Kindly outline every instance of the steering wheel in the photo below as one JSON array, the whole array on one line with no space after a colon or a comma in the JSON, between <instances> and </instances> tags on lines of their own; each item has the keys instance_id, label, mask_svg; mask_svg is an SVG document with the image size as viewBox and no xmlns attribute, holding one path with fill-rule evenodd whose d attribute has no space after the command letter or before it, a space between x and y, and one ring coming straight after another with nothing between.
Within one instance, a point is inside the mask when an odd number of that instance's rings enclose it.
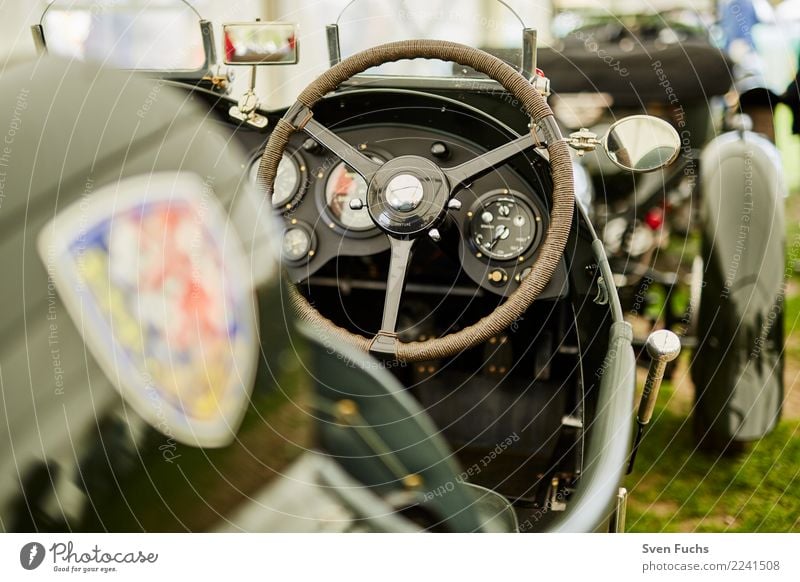
<instances>
[{"instance_id":1,"label":"steering wheel","mask_svg":"<svg viewBox=\"0 0 800 582\"><path fill-rule=\"evenodd\" d=\"M391 254L381 329L373 338L365 337L340 327L325 317L292 285L289 290L291 305L299 318L310 323L323 338L334 343L341 341L377 355L412 362L448 357L484 342L506 329L524 313L549 282L563 254L571 226L574 207L573 174L568 147L545 100L523 76L503 61L485 52L457 43L433 40L413 40L383 44L353 55L329 69L301 92L297 101L277 123L268 141L258 171L259 183L267 194L271 194L278 167L290 136L297 131L303 131L332 152L364 178L368 185L367 201L354 201L352 209L366 208L372 220L389 238ZM345 81L371 67L398 60L415 58L438 59L471 67L497 81L520 101L531 119L531 130L535 142L540 142L535 129L541 129L549 155L553 184L551 221L530 274L510 296L490 314L475 323L456 332L425 341L403 342L396 335L396 325L402 292L413 248L419 237L428 235L435 240L440 236L436 230L450 208L461 206L453 197L460 188L505 162L530 145L530 136L523 136L460 165L446 169L421 156L405 155L380 163L363 154L314 119L312 109L315 104Z\"/></svg>"}]
</instances>

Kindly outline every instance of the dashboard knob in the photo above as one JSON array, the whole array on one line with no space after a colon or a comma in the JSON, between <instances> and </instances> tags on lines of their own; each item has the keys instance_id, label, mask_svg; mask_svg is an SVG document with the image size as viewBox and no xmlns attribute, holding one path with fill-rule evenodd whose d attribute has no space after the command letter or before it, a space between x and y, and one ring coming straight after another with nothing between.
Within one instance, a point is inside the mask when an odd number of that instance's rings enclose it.
<instances>
[{"instance_id":1,"label":"dashboard knob","mask_svg":"<svg viewBox=\"0 0 800 582\"><path fill-rule=\"evenodd\" d=\"M429 231L428 232L429 237L435 242L439 243L441 239L441 235L438 229L434 228Z\"/></svg>"},{"instance_id":2,"label":"dashboard knob","mask_svg":"<svg viewBox=\"0 0 800 582\"><path fill-rule=\"evenodd\" d=\"M524 279L528 277L532 271L532 267L526 267L523 271L515 276L515 280L519 283L521 283Z\"/></svg>"},{"instance_id":3,"label":"dashboard knob","mask_svg":"<svg viewBox=\"0 0 800 582\"><path fill-rule=\"evenodd\" d=\"M308 138L303 142L302 146L303 150L307 152L312 154L320 152L322 148L318 142L312 138Z\"/></svg>"},{"instance_id":4,"label":"dashboard knob","mask_svg":"<svg viewBox=\"0 0 800 582\"><path fill-rule=\"evenodd\" d=\"M448 209L455 210L457 211L461 209L462 205L461 201L457 199L453 198L448 201L447 206Z\"/></svg>"},{"instance_id":5,"label":"dashboard knob","mask_svg":"<svg viewBox=\"0 0 800 582\"><path fill-rule=\"evenodd\" d=\"M438 141L432 144L430 152L435 157L442 160L446 160L450 158L450 151L447 145L442 142Z\"/></svg>"},{"instance_id":6,"label":"dashboard knob","mask_svg":"<svg viewBox=\"0 0 800 582\"><path fill-rule=\"evenodd\" d=\"M489 282L494 286L502 286L508 281L508 277L506 272L502 269L495 269L489 273L488 278Z\"/></svg>"}]
</instances>

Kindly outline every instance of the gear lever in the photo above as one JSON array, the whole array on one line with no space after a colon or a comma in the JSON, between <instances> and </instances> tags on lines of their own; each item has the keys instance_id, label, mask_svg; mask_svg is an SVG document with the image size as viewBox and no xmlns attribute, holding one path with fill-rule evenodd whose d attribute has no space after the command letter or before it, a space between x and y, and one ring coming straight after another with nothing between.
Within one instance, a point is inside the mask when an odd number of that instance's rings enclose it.
<instances>
[{"instance_id":1,"label":"gear lever","mask_svg":"<svg viewBox=\"0 0 800 582\"><path fill-rule=\"evenodd\" d=\"M631 473L633 469L637 452L644 434L645 428L649 423L652 417L659 390L663 379L667 363L675 359L680 352L681 347L680 340L676 334L671 331L663 329L651 333L646 342L646 348L651 358L651 362L643 390L637 416L637 430L632 449L628 467L627 474Z\"/></svg>"}]
</instances>

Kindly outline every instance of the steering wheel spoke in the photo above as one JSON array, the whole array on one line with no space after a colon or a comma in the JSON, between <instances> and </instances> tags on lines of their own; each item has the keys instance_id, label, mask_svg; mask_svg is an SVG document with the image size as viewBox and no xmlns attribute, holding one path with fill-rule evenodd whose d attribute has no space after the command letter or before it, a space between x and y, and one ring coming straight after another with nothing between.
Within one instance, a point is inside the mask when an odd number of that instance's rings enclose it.
<instances>
[{"instance_id":1,"label":"steering wheel spoke","mask_svg":"<svg viewBox=\"0 0 800 582\"><path fill-rule=\"evenodd\" d=\"M536 145L531 132L526 132L524 135L485 153L467 162L444 170L453 192L503 164L516 155Z\"/></svg>"},{"instance_id":2,"label":"steering wheel spoke","mask_svg":"<svg viewBox=\"0 0 800 582\"><path fill-rule=\"evenodd\" d=\"M416 239L416 238L401 239L389 236L391 255L387 280L381 329L376 336L371 351L377 353L395 355L396 329L399 310L407 273Z\"/></svg>"},{"instance_id":3,"label":"steering wheel spoke","mask_svg":"<svg viewBox=\"0 0 800 582\"><path fill-rule=\"evenodd\" d=\"M303 131L338 157L352 168L365 179L368 184L371 181L376 171L380 168L381 164L368 157L323 125L312 118L310 118L303 127Z\"/></svg>"}]
</instances>

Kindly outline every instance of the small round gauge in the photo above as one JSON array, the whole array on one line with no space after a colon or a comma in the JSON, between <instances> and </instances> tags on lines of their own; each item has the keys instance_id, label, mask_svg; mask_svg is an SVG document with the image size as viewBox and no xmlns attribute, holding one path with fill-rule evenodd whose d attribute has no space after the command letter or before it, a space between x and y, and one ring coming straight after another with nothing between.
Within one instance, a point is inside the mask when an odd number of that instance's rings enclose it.
<instances>
[{"instance_id":1,"label":"small round gauge","mask_svg":"<svg viewBox=\"0 0 800 582\"><path fill-rule=\"evenodd\" d=\"M519 194L506 191L502 193L488 193L481 197L472 208L469 226L471 240L478 251L487 258L503 261L513 260L523 255L532 245L539 234L541 217Z\"/></svg>"},{"instance_id":2,"label":"small round gauge","mask_svg":"<svg viewBox=\"0 0 800 582\"><path fill-rule=\"evenodd\" d=\"M363 177L353 170L343 162L339 162L329 174L325 186L325 202L328 211L334 220L347 229L357 231L369 230L375 227L370 215L365 209L357 210L350 209L350 201L356 199L366 202L368 186ZM379 163L385 163L383 159L373 154L370 157Z\"/></svg>"},{"instance_id":3,"label":"small round gauge","mask_svg":"<svg viewBox=\"0 0 800 582\"><path fill-rule=\"evenodd\" d=\"M309 228L295 224L288 227L284 233L281 246L283 258L288 261L293 262L299 262L309 257L313 250L313 237Z\"/></svg>"},{"instance_id":4,"label":"small round gauge","mask_svg":"<svg viewBox=\"0 0 800 582\"><path fill-rule=\"evenodd\" d=\"M291 203L305 184L304 174L305 168L301 159L291 155L284 153L278 167L274 183L272 199L272 206L277 209L282 208ZM249 178L252 184L257 185L258 170L260 163L260 156L251 164Z\"/></svg>"}]
</instances>

